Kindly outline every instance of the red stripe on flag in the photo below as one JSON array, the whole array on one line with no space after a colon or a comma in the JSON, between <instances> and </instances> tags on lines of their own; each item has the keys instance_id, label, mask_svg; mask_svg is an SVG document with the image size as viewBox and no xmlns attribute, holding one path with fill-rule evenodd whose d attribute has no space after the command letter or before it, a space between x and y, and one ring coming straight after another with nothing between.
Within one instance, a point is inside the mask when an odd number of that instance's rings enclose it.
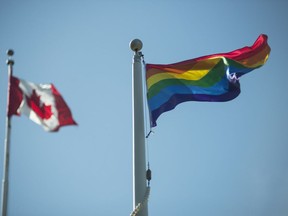
<instances>
[{"instance_id":1,"label":"red stripe on flag","mask_svg":"<svg viewBox=\"0 0 288 216\"><path fill-rule=\"evenodd\" d=\"M57 112L58 110L58 115L59 127L55 129L54 131L57 131L59 128L60 127L66 125L77 125L72 116L72 114L68 106L61 95L53 84L51 84L51 87L52 93L55 99L56 106Z\"/></svg>"},{"instance_id":2,"label":"red stripe on flag","mask_svg":"<svg viewBox=\"0 0 288 216\"><path fill-rule=\"evenodd\" d=\"M10 77L9 95L8 104L8 115L9 117L13 115L21 115L17 111L23 99L23 93L19 87L20 80L15 77L11 76Z\"/></svg>"}]
</instances>

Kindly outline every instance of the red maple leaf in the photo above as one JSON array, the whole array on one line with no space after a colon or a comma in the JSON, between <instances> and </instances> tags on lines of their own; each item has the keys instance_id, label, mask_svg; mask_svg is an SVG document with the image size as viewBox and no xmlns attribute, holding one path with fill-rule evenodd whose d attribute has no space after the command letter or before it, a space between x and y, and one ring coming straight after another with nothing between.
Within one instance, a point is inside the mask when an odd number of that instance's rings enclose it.
<instances>
[{"instance_id":1,"label":"red maple leaf","mask_svg":"<svg viewBox=\"0 0 288 216\"><path fill-rule=\"evenodd\" d=\"M42 96L38 96L36 93L35 89L33 89L32 95L30 97L26 96L26 100L28 105L40 118L45 119L49 119L52 115L53 114L51 109L51 105L48 105L48 106L43 103L41 103L40 98Z\"/></svg>"}]
</instances>

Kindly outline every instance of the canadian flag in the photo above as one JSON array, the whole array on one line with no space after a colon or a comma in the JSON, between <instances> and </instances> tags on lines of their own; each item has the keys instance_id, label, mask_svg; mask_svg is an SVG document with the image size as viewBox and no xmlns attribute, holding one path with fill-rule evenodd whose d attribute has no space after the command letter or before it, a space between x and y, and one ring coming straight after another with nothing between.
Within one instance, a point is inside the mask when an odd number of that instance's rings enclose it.
<instances>
[{"instance_id":1,"label":"canadian flag","mask_svg":"<svg viewBox=\"0 0 288 216\"><path fill-rule=\"evenodd\" d=\"M58 131L61 126L70 125L78 125L73 119L72 114L69 108L64 100L58 91L53 84L36 84L11 76L10 79L10 83L8 109L8 116L17 115L23 114L29 117L31 120L40 125L47 131Z\"/></svg>"}]
</instances>

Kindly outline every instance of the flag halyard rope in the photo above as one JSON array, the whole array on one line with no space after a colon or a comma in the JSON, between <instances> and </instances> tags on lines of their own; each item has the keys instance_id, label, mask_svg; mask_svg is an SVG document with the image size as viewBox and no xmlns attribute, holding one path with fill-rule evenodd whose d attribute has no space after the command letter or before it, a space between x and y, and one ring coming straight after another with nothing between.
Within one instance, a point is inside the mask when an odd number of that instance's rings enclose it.
<instances>
[{"instance_id":1,"label":"flag halyard rope","mask_svg":"<svg viewBox=\"0 0 288 216\"><path fill-rule=\"evenodd\" d=\"M146 189L145 195L143 200L142 202L137 204L137 205L130 215L131 216L137 216L137 215L139 212L143 207L144 206L147 204L149 198L150 192L150 186L147 186Z\"/></svg>"},{"instance_id":2,"label":"flag halyard rope","mask_svg":"<svg viewBox=\"0 0 288 216\"><path fill-rule=\"evenodd\" d=\"M145 133L147 134L146 137L147 138L152 134L150 133L155 133L152 130L150 117L150 113L147 101L147 85L145 81L143 84L144 100L144 111L145 127ZM144 74L142 74L143 79L141 80L146 80L146 63L144 59L144 54L141 52L139 52L141 56ZM149 133L148 130L148 124L149 124ZM149 123L146 122L148 118ZM148 114L147 116L147 112L148 110Z\"/></svg>"}]
</instances>

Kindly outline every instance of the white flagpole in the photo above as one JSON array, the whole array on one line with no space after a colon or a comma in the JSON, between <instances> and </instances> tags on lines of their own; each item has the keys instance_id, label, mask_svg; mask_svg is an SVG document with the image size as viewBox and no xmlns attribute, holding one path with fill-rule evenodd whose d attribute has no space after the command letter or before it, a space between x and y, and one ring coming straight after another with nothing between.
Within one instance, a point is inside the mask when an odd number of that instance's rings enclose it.
<instances>
[{"instance_id":1,"label":"white flagpole","mask_svg":"<svg viewBox=\"0 0 288 216\"><path fill-rule=\"evenodd\" d=\"M4 155L3 172L2 189L1 210L1 214L2 216L6 216L7 215L8 197L8 191L9 173L10 143L11 122L11 118L12 117L8 116L10 88L10 78L12 75L14 61L11 58L14 54L13 50L9 50L8 49L7 54L9 58L7 61L8 69L8 86L7 103L6 124L6 130L4 146Z\"/></svg>"},{"instance_id":2,"label":"white flagpole","mask_svg":"<svg viewBox=\"0 0 288 216\"><path fill-rule=\"evenodd\" d=\"M146 167L145 144L144 116L143 96L142 73L142 66L141 62L142 54L139 52L142 48L142 43L140 39L135 39L130 42L130 47L134 52L132 71L132 118L133 130L132 134L133 138L133 208L135 209L138 204L143 202L147 188L146 183ZM148 216L148 207L146 203L145 203L137 214L137 216Z\"/></svg>"}]
</instances>

